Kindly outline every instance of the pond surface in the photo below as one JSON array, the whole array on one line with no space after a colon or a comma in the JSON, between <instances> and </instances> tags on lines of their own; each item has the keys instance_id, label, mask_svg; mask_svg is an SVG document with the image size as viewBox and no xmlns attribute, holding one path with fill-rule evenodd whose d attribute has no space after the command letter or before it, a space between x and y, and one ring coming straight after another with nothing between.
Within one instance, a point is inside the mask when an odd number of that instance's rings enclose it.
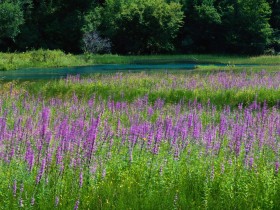
<instances>
[{"instance_id":1,"label":"pond surface","mask_svg":"<svg viewBox=\"0 0 280 210\"><path fill-rule=\"evenodd\" d=\"M25 80L48 79L58 79L67 77L67 75L78 75L78 74L82 76L91 74L96 73L104 73L127 72L138 72L142 71L163 70L194 70L197 65L205 66L214 65L212 64L201 64L190 63L186 64L144 64L113 64L99 65L76 67L50 68L35 68L21 69L13 71L8 71L2 72L0 70L0 80ZM216 66L227 66L227 64L213 64ZM255 66L253 65L235 65L238 66Z\"/></svg>"}]
</instances>

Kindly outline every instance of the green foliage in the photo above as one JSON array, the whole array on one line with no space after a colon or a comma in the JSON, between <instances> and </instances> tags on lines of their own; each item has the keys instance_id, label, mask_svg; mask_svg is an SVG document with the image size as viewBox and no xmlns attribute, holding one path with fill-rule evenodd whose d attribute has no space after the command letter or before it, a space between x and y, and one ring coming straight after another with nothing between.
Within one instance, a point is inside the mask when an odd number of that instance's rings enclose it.
<instances>
[{"instance_id":1,"label":"green foliage","mask_svg":"<svg viewBox=\"0 0 280 210\"><path fill-rule=\"evenodd\" d=\"M86 0L82 1L76 0L1 0L0 5L0 51L23 51L37 49L60 49L66 52L81 53L83 45L82 36L87 33L99 33L104 40L111 39L114 53L125 54L154 54L171 52L182 53L232 53L255 54L276 54L280 52L280 5L279 0L128 0Z\"/></svg>"},{"instance_id":2,"label":"green foliage","mask_svg":"<svg viewBox=\"0 0 280 210\"><path fill-rule=\"evenodd\" d=\"M88 14L86 18L87 22L85 26L86 31L99 31L103 36L111 39L113 43L115 52L132 54L166 52L174 50L173 41L176 36L179 29L182 24L183 13L182 13L180 4L172 2L168 4L163 0L134 0L130 1L118 0L107 0L104 7L98 7Z\"/></svg>"},{"instance_id":3,"label":"green foliage","mask_svg":"<svg viewBox=\"0 0 280 210\"><path fill-rule=\"evenodd\" d=\"M181 33L182 41L182 46L184 51L196 51L200 52L207 51L215 51L215 49L219 45L219 41L220 33L219 35L220 27L222 21L222 17L220 13L215 6L215 0L206 1L190 0L184 0L184 7L185 15L186 17L184 23L185 23L184 27Z\"/></svg>"},{"instance_id":4,"label":"green foliage","mask_svg":"<svg viewBox=\"0 0 280 210\"><path fill-rule=\"evenodd\" d=\"M231 49L235 49L242 52L247 53L262 53L265 49L266 46L270 43L271 39L272 31L271 27L269 23L269 18L271 14L271 9L268 3L264 0L240 0L235 4L226 4L228 9L226 9L223 11L224 18L228 21L225 21L225 26L228 30L226 33L225 37L228 44ZM229 22L232 25L229 28Z\"/></svg>"},{"instance_id":5,"label":"green foliage","mask_svg":"<svg viewBox=\"0 0 280 210\"><path fill-rule=\"evenodd\" d=\"M197 14L197 19L200 21L211 24L221 24L221 17L220 15L213 5L214 4L209 4L209 2L206 3L208 4L197 5L195 6L195 10Z\"/></svg>"},{"instance_id":6,"label":"green foliage","mask_svg":"<svg viewBox=\"0 0 280 210\"><path fill-rule=\"evenodd\" d=\"M271 43L272 33L272 29L269 22L271 13L271 9L266 0L237 0L235 1L221 0L201 1L195 0L186 0L184 5L186 18L185 25L183 32L183 44L187 51L193 50L197 50L201 52L209 51L216 52L234 52L254 54L259 54L263 53L266 47ZM192 20L189 23L188 20Z\"/></svg>"},{"instance_id":7,"label":"green foliage","mask_svg":"<svg viewBox=\"0 0 280 210\"><path fill-rule=\"evenodd\" d=\"M272 9L272 14L270 19L270 23L273 29L273 37L272 42L270 46L273 51L274 49L274 53L280 52L280 4L279 0L268 0L268 2L270 5Z\"/></svg>"},{"instance_id":8,"label":"green foliage","mask_svg":"<svg viewBox=\"0 0 280 210\"><path fill-rule=\"evenodd\" d=\"M20 31L20 25L22 25L24 21L23 16L23 12L21 9L20 5L17 1L3 0L5 1L0 1L0 39L3 38L10 38L14 39L16 36Z\"/></svg>"},{"instance_id":9,"label":"green foliage","mask_svg":"<svg viewBox=\"0 0 280 210\"><path fill-rule=\"evenodd\" d=\"M58 67L73 66L77 66L86 65L86 63L81 59L71 54L66 54L63 52L59 50L52 50L54 51L40 49L40 50L35 51L35 50L24 53L0 53L0 71L4 71L13 70L21 68L42 67Z\"/></svg>"},{"instance_id":10,"label":"green foliage","mask_svg":"<svg viewBox=\"0 0 280 210\"><path fill-rule=\"evenodd\" d=\"M25 12L25 24L23 25L20 33L16 40L16 44L15 48L23 51L27 50L43 48L44 49L60 49L69 52L81 52L80 45L82 37L81 29L84 22L84 18L83 13L90 7L91 1L89 0L80 1L76 0L55 0L51 1L43 0L42 1L28 0L22 6Z\"/></svg>"}]
</instances>

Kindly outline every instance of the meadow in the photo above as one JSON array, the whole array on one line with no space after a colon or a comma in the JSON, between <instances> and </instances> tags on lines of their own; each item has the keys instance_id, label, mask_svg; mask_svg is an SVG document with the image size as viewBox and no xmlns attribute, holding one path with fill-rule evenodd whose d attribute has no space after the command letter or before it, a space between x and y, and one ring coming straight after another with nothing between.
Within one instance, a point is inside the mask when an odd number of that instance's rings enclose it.
<instances>
[{"instance_id":1,"label":"meadow","mask_svg":"<svg viewBox=\"0 0 280 210\"><path fill-rule=\"evenodd\" d=\"M233 55L216 55L206 54L170 55L140 55L134 56L132 55L128 56L108 54L103 55L97 54L91 54L87 53L78 55L68 54L60 50L47 50L39 49L41 50L36 50L24 52L6 53L0 52L0 71L6 71L15 70L23 68L43 68L60 67L85 66L99 64L150 64L173 63L191 63L204 64L202 63L211 64L225 64L229 66L225 69L241 69L234 65L241 64L257 64L259 69L265 69L280 70L276 65L280 65L280 56L278 55L247 56ZM222 67L208 66L210 67L198 66L198 69L207 70L219 69Z\"/></svg>"},{"instance_id":2,"label":"meadow","mask_svg":"<svg viewBox=\"0 0 280 210\"><path fill-rule=\"evenodd\" d=\"M279 142L280 138L279 81L280 73L263 72L224 72L204 74L128 73L97 75L86 78L74 76L54 81L28 82L1 82L0 103L0 209L276 209L280 208Z\"/></svg>"},{"instance_id":3,"label":"meadow","mask_svg":"<svg viewBox=\"0 0 280 210\"><path fill-rule=\"evenodd\" d=\"M176 73L161 71L163 72L118 73L98 74L85 78L78 76L73 77L69 76L67 79L63 80L20 82L21 81L2 84L3 94L12 84L16 90L27 92L36 96L41 96L45 98L57 97L66 100L70 98L75 94L79 98L85 100L89 100L93 95L104 100L110 98L116 101L121 101L132 102L140 97L147 97L150 104L154 103L158 98L163 99L166 103L173 104L182 102L185 103L196 100L198 103L207 104L209 101L218 108L222 108L226 105L236 108L239 104L248 105L252 103L256 100L262 103L266 102L270 108L279 104L280 94L280 72L270 72L262 71L258 72L252 71L243 71L239 72L231 71L203 73L196 71L191 72L185 71L177 71Z\"/></svg>"}]
</instances>

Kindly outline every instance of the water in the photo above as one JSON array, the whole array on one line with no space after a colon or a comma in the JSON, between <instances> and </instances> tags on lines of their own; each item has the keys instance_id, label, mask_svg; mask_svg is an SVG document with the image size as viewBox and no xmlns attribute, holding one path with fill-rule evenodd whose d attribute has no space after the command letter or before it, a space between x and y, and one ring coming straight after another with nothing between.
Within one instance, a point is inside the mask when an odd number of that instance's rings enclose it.
<instances>
[{"instance_id":1,"label":"water","mask_svg":"<svg viewBox=\"0 0 280 210\"><path fill-rule=\"evenodd\" d=\"M51 68L35 68L21 69L13 71L9 71L1 72L0 70L0 80L26 80L49 79L57 79L64 78L68 75L76 75L78 74L83 76L95 73L104 73L125 72L129 72L127 71L134 72L144 71L163 70L194 70L197 65L201 65L205 66L210 65L214 65L212 64L201 64L190 63L186 64L114 64L98 65L78 67ZM226 64L213 64L217 66L227 66ZM248 66L248 65L238 65L241 66ZM250 67L254 65L249 65Z\"/></svg>"}]
</instances>

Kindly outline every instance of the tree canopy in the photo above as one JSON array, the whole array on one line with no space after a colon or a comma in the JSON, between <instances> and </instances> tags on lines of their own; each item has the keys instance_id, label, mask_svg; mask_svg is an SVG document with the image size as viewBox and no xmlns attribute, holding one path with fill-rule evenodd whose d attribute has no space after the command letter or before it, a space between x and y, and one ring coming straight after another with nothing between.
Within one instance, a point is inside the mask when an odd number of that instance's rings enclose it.
<instances>
[{"instance_id":1,"label":"tree canopy","mask_svg":"<svg viewBox=\"0 0 280 210\"><path fill-rule=\"evenodd\" d=\"M134 53L138 54L147 53L169 52L174 50L173 42L182 24L183 14L180 4L174 2L168 3L163 0L132 0L128 1L124 0L106 0L105 5L97 7L87 15L85 30L99 31L104 36L112 40L114 51L119 53L130 54Z\"/></svg>"},{"instance_id":2,"label":"tree canopy","mask_svg":"<svg viewBox=\"0 0 280 210\"><path fill-rule=\"evenodd\" d=\"M112 53L127 54L173 53L187 53L191 52L206 53L232 53L259 54L267 52L276 53L280 51L280 0L274 0L82 0L0 0L0 51L12 50L21 51L40 48L47 49L58 49L74 53L81 53L84 48L85 35L98 34L98 39L87 39L87 41L108 40ZM96 43L86 43L91 46L96 46Z\"/></svg>"},{"instance_id":3,"label":"tree canopy","mask_svg":"<svg viewBox=\"0 0 280 210\"><path fill-rule=\"evenodd\" d=\"M23 23L24 19L23 18L23 12L18 2L8 1L0 1L0 38L9 38L14 39L19 32L20 32L19 28Z\"/></svg>"}]
</instances>

